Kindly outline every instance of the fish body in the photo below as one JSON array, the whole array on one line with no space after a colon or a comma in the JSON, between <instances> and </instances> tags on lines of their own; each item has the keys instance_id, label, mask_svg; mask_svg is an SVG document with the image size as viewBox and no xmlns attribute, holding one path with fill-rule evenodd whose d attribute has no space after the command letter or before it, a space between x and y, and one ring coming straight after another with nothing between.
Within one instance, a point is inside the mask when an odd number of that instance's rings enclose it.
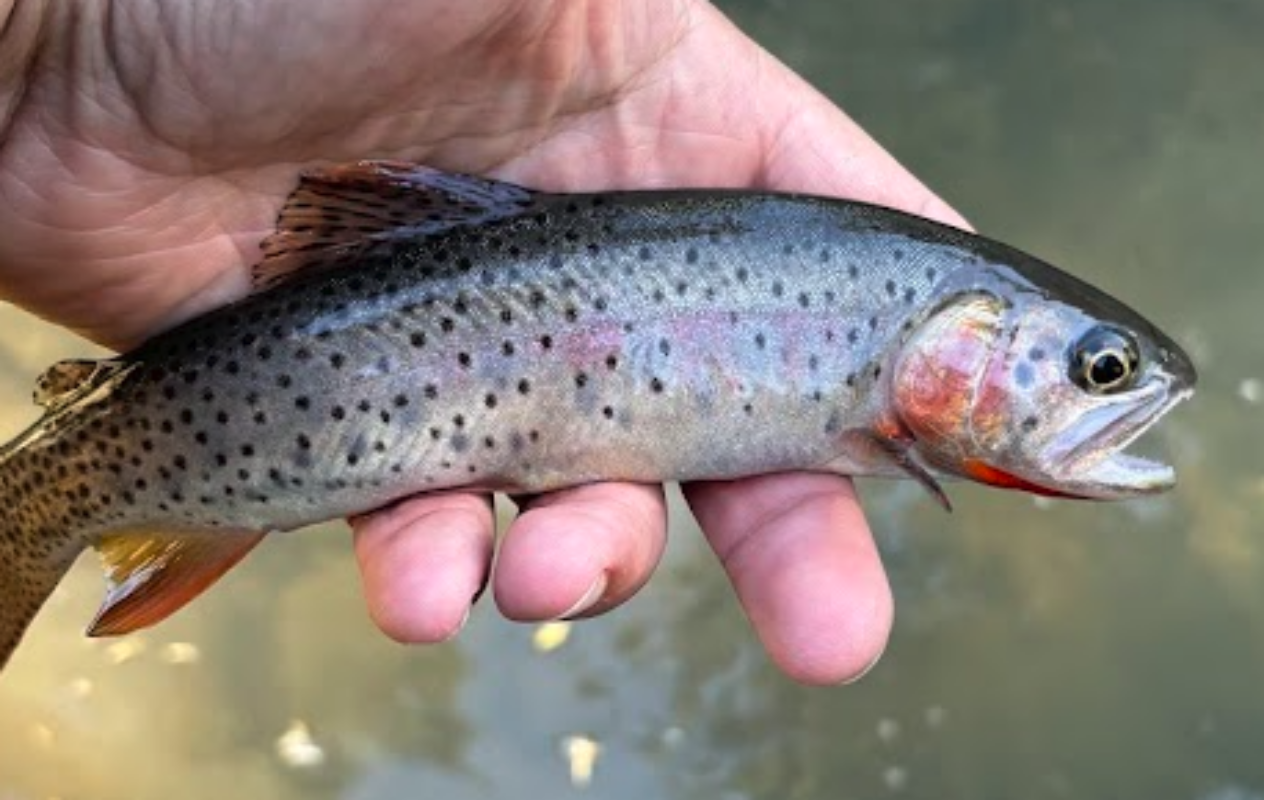
<instances>
[{"instance_id":1,"label":"fish body","mask_svg":"<svg viewBox=\"0 0 1264 800\"><path fill-rule=\"evenodd\" d=\"M400 164L364 163L307 175L288 203L256 273L261 290L104 362L63 362L46 373L35 394L45 416L0 453L0 496L10 511L0 530L0 666L68 565L89 545L105 554L109 593L92 633L117 633L154 623L210 585L267 533L367 511L419 492L466 488L528 493L592 482L721 479L788 470L914 477L940 496L937 478L958 477L1051 494L1109 499L1160 490L1172 483L1171 469L1117 452L1193 388L1194 369L1176 344L1129 308L1064 273L1002 244L888 209L829 198L732 191L673 191L559 195Z\"/></svg>"}]
</instances>

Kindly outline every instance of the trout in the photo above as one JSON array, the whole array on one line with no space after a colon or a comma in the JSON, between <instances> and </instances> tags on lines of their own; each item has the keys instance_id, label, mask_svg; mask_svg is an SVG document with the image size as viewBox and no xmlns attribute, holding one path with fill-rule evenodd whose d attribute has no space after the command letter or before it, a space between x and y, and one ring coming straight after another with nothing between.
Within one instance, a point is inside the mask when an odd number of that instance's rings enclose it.
<instances>
[{"instance_id":1,"label":"trout","mask_svg":"<svg viewBox=\"0 0 1264 800\"><path fill-rule=\"evenodd\" d=\"M914 478L947 506L939 481L949 477L1061 497L1113 499L1162 491L1175 483L1172 468L1122 451L1195 387L1195 370L1179 345L1121 302L1044 262L995 241L886 208L832 198L724 189L558 194L396 162L362 162L305 173L265 242L252 295L176 327L117 358L56 363L38 382L35 397L44 415L0 453L0 667L73 560L89 546L102 553L108 591L89 635L116 635L157 623L209 587L269 533L369 511L417 493L457 489L533 493L604 480L648 482L724 479L790 470Z\"/></svg>"}]
</instances>

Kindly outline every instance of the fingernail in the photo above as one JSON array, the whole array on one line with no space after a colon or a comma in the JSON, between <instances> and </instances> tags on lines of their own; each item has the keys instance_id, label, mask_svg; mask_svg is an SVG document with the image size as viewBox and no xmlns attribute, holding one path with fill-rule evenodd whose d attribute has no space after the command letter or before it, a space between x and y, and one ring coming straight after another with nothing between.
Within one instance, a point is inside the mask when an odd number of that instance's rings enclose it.
<instances>
[{"instance_id":1,"label":"fingernail","mask_svg":"<svg viewBox=\"0 0 1264 800\"><path fill-rule=\"evenodd\" d=\"M579 600L571 607L555 619L565 620L583 613L593 607L602 597L608 585L608 575L602 571Z\"/></svg>"},{"instance_id":2,"label":"fingernail","mask_svg":"<svg viewBox=\"0 0 1264 800\"><path fill-rule=\"evenodd\" d=\"M885 652L885 646L872 661L863 669L858 673L845 679L840 681L838 685L843 686L851 685L857 683L872 671L882 658Z\"/></svg>"},{"instance_id":3,"label":"fingernail","mask_svg":"<svg viewBox=\"0 0 1264 800\"><path fill-rule=\"evenodd\" d=\"M467 606L463 615L457 626L440 641L447 642L453 639L464 629L470 618L472 611L472 606Z\"/></svg>"}]
</instances>

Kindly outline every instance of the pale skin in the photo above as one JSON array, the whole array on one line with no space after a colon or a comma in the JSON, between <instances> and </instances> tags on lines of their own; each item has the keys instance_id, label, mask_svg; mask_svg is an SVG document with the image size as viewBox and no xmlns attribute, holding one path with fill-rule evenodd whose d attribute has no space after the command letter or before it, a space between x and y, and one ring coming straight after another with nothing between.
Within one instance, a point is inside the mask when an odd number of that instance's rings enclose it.
<instances>
[{"instance_id":1,"label":"pale skin","mask_svg":"<svg viewBox=\"0 0 1264 800\"><path fill-rule=\"evenodd\" d=\"M246 293L258 246L302 167L368 157L405 159L560 190L678 186L741 186L846 196L889 205L962 226L965 222L897 163L844 114L740 32L715 9L697 0L549 0L236 2L189 0L0 0L0 192L0 296L104 345L121 349ZM648 580L664 548L666 524L662 487L607 483L539 496L502 535L493 575L494 528L489 498L476 494L418 497L352 521L369 614L389 637L408 643L438 642L456 634L488 581L501 612L518 621L600 614L626 601ZM771 660L796 680L820 685L853 680L873 665L885 646L893 615L890 589L850 481L832 475L786 474L684 487L689 501Z\"/></svg>"}]
</instances>

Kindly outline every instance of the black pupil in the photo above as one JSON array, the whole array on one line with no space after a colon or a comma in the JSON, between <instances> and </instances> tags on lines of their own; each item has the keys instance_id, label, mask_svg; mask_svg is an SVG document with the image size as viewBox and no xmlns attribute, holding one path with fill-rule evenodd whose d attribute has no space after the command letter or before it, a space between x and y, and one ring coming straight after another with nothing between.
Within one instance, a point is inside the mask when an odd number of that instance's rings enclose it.
<instances>
[{"instance_id":1,"label":"black pupil","mask_svg":"<svg viewBox=\"0 0 1264 800\"><path fill-rule=\"evenodd\" d=\"M1126 368L1122 359L1116 353L1106 353L1094 360L1090 369L1090 377L1093 383L1099 386L1108 386L1114 384L1125 376Z\"/></svg>"}]
</instances>

